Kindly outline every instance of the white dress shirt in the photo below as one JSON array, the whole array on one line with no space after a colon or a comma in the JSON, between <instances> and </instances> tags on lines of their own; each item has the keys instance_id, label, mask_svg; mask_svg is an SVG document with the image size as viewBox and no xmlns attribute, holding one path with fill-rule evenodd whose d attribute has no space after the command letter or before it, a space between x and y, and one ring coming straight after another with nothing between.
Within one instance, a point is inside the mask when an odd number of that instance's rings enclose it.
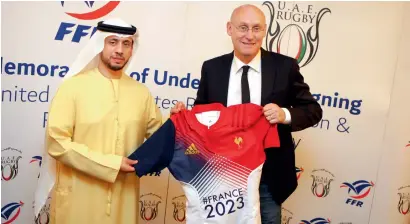
<instances>
[{"instance_id":1,"label":"white dress shirt","mask_svg":"<svg viewBox=\"0 0 410 224\"><path fill-rule=\"evenodd\" d=\"M240 59L234 56L231 67L230 74L228 90L227 105L228 106L240 104L242 103L241 83L242 71L243 71L242 67L245 65L251 66L248 72L248 78L250 93L250 101L254 104L261 105L261 90L262 92L261 84L262 80L261 79L261 51L259 51L257 55L247 64L243 63ZM282 108L285 113L285 123L289 124L291 121L290 112L286 108Z\"/></svg>"}]
</instances>

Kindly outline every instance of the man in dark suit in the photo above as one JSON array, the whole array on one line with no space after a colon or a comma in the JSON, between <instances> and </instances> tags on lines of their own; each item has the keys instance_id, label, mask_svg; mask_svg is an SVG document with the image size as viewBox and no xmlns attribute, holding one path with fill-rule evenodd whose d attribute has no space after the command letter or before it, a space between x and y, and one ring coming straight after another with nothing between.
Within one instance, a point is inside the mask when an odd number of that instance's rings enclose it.
<instances>
[{"instance_id":1,"label":"man in dark suit","mask_svg":"<svg viewBox=\"0 0 410 224\"><path fill-rule=\"evenodd\" d=\"M258 8L252 5L244 5L235 9L232 14L231 19L227 24L227 31L232 40L234 51L230 53L205 61L202 66L200 83L195 104L221 103L226 106L244 103L253 103L263 106L264 113L269 122L278 124L278 129L281 145L279 149L265 149L267 158L263 168L260 186L260 196L262 224L272 223L281 224L281 204L293 193L297 186L294 146L291 132L305 129L318 123L322 117L322 109L310 93L309 86L305 83L296 60L280 54L266 51L261 47L266 29L266 21L263 12ZM174 114L186 106L179 103L170 111Z\"/></svg>"}]
</instances>

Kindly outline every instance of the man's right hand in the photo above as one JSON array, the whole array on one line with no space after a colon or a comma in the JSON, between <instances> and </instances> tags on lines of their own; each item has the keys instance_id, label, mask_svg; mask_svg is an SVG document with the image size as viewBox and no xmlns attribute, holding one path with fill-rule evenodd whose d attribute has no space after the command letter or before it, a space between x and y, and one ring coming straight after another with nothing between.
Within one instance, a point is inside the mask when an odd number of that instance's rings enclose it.
<instances>
[{"instance_id":1,"label":"man's right hand","mask_svg":"<svg viewBox=\"0 0 410 224\"><path fill-rule=\"evenodd\" d=\"M123 157L122 162L120 168L121 171L126 172L134 172L135 170L133 166L135 164L139 162L136 160L131 160L125 157Z\"/></svg>"},{"instance_id":2,"label":"man's right hand","mask_svg":"<svg viewBox=\"0 0 410 224\"><path fill-rule=\"evenodd\" d=\"M171 107L171 115L178 113L182 110L186 109L185 104L183 102L179 101L172 109Z\"/></svg>"}]
</instances>

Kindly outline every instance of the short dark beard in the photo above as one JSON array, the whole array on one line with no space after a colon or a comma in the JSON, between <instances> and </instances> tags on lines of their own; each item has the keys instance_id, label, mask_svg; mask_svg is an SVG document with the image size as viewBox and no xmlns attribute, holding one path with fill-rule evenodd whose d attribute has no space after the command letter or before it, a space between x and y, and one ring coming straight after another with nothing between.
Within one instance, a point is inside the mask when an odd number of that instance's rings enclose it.
<instances>
[{"instance_id":1,"label":"short dark beard","mask_svg":"<svg viewBox=\"0 0 410 224\"><path fill-rule=\"evenodd\" d=\"M117 71L122 70L124 66L129 62L127 61L125 62L123 66L114 66L109 63L109 60L105 60L102 54L100 54L101 61L106 65L106 67L113 71Z\"/></svg>"}]
</instances>

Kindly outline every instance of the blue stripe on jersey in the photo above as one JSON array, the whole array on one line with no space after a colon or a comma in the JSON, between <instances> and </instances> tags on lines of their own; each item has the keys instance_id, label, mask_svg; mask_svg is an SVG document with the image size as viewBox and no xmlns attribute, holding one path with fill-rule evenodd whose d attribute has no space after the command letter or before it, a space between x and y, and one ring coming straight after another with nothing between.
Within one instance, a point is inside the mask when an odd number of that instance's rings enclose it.
<instances>
[{"instance_id":1,"label":"blue stripe on jersey","mask_svg":"<svg viewBox=\"0 0 410 224\"><path fill-rule=\"evenodd\" d=\"M138 176L141 177L149 173L158 172L162 170L168 166L172 159L174 155L175 137L175 127L171 119L168 119L161 127L136 150L127 158L134 160L138 160L138 163L134 165L135 171Z\"/></svg>"},{"instance_id":2,"label":"blue stripe on jersey","mask_svg":"<svg viewBox=\"0 0 410 224\"><path fill-rule=\"evenodd\" d=\"M177 140L176 148L174 153L174 157L168 168L171 173L175 178L175 179L183 182L188 183L194 178L205 165L207 161L199 154L186 154L187 150L184 146L185 144L178 144L182 140ZM195 148L194 150L199 150Z\"/></svg>"}]
</instances>

